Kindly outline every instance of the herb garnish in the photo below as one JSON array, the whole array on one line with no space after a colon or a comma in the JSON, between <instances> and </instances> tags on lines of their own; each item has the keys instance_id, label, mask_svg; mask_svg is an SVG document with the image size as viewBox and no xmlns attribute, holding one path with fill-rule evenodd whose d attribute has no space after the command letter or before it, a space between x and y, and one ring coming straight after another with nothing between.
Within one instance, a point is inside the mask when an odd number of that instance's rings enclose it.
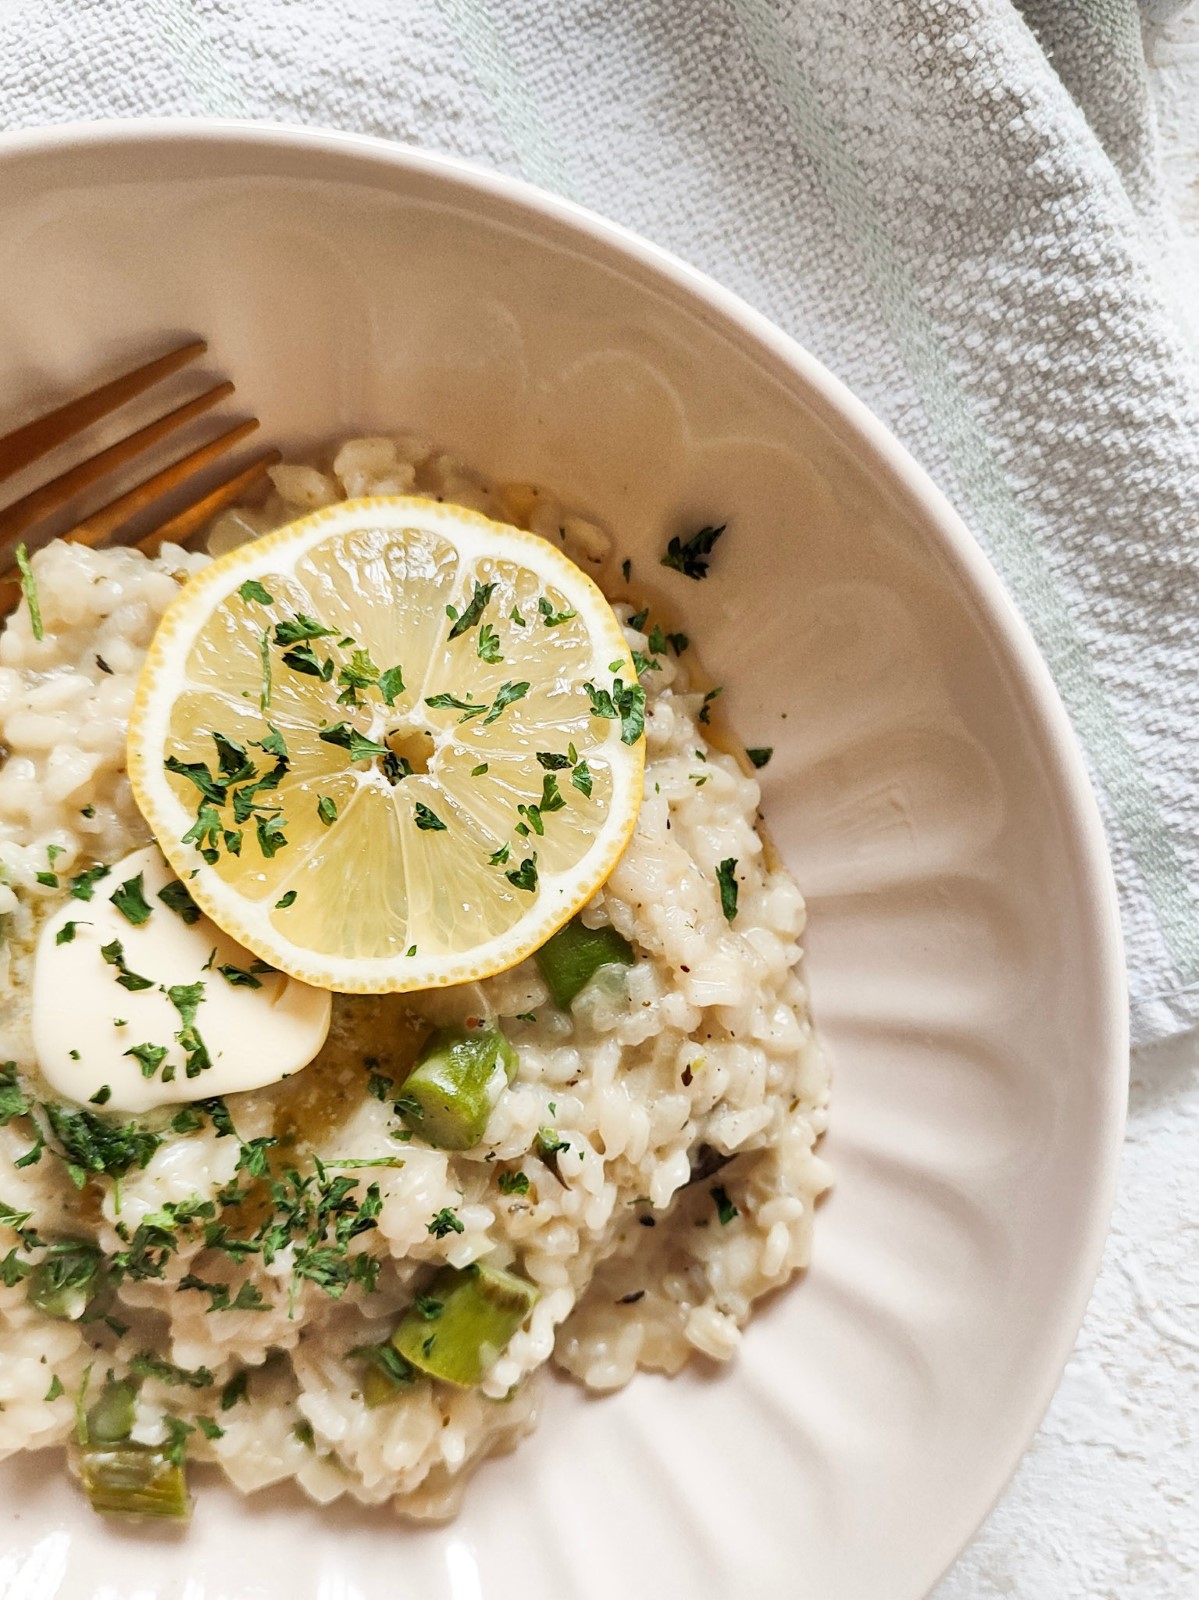
<instances>
[{"instance_id":1,"label":"herb garnish","mask_svg":"<svg viewBox=\"0 0 1199 1600\"><path fill-rule=\"evenodd\" d=\"M82 901L90 901L93 896L95 884L110 874L110 867L98 865L79 874L70 880L69 888L71 896Z\"/></svg>"},{"instance_id":2,"label":"herb garnish","mask_svg":"<svg viewBox=\"0 0 1199 1600\"><path fill-rule=\"evenodd\" d=\"M36 580L33 574L26 545L23 541L16 547L15 560L19 570L21 588L29 611L31 628L35 640L40 641L45 637Z\"/></svg>"},{"instance_id":3,"label":"herb garnish","mask_svg":"<svg viewBox=\"0 0 1199 1600\"><path fill-rule=\"evenodd\" d=\"M465 1228L455 1211L449 1208L442 1208L430 1221L427 1226L427 1232L437 1238L444 1238L451 1232L460 1234L464 1232Z\"/></svg>"},{"instance_id":4,"label":"herb garnish","mask_svg":"<svg viewBox=\"0 0 1199 1600\"><path fill-rule=\"evenodd\" d=\"M526 1195L529 1189L529 1179L523 1171L513 1172L503 1171L498 1176L498 1186L501 1192L506 1195Z\"/></svg>"},{"instance_id":5,"label":"herb garnish","mask_svg":"<svg viewBox=\"0 0 1199 1600\"><path fill-rule=\"evenodd\" d=\"M720 892L722 911L727 921L731 924L736 916L738 901L738 884L734 875L738 864L737 858L727 858L719 863L716 874Z\"/></svg>"},{"instance_id":6,"label":"herb garnish","mask_svg":"<svg viewBox=\"0 0 1199 1600\"><path fill-rule=\"evenodd\" d=\"M725 1189L721 1186L714 1186L710 1191L712 1198L716 1205L719 1220L722 1226L726 1226L740 1215L739 1209L729 1198Z\"/></svg>"},{"instance_id":7,"label":"herb garnish","mask_svg":"<svg viewBox=\"0 0 1199 1600\"><path fill-rule=\"evenodd\" d=\"M773 754L773 747L747 747L746 754L755 769L762 769L767 765Z\"/></svg>"},{"instance_id":8,"label":"herb garnish","mask_svg":"<svg viewBox=\"0 0 1199 1600\"><path fill-rule=\"evenodd\" d=\"M676 536L669 541L666 554L661 558L661 565L679 571L689 578L699 580L706 577L709 565L705 558L710 555L718 541L726 530L727 524L716 526L705 526L687 540L682 541Z\"/></svg>"},{"instance_id":9,"label":"herb garnish","mask_svg":"<svg viewBox=\"0 0 1199 1600\"><path fill-rule=\"evenodd\" d=\"M505 877L517 888L530 893L536 889L538 877L535 855L524 860L518 868L505 873Z\"/></svg>"},{"instance_id":10,"label":"herb garnish","mask_svg":"<svg viewBox=\"0 0 1199 1600\"><path fill-rule=\"evenodd\" d=\"M123 946L120 940L114 940L101 947L100 953L104 961L117 969L117 981L124 989L134 992L152 988L153 980L146 978L131 971L125 963Z\"/></svg>"},{"instance_id":11,"label":"herb garnish","mask_svg":"<svg viewBox=\"0 0 1199 1600\"><path fill-rule=\"evenodd\" d=\"M472 598L455 622L447 637L452 641L468 631L478 623L496 587L494 582L484 584L475 580Z\"/></svg>"},{"instance_id":12,"label":"herb garnish","mask_svg":"<svg viewBox=\"0 0 1199 1600\"><path fill-rule=\"evenodd\" d=\"M202 1366L195 1369L186 1369L156 1356L152 1352L141 1351L132 1357L129 1364L130 1370L136 1376L155 1379L166 1384L199 1388L211 1386L215 1380L210 1370Z\"/></svg>"},{"instance_id":13,"label":"herb garnish","mask_svg":"<svg viewBox=\"0 0 1199 1600\"><path fill-rule=\"evenodd\" d=\"M174 879L158 891L158 898L187 925L194 925L199 919L202 912L183 883Z\"/></svg>"},{"instance_id":14,"label":"herb garnish","mask_svg":"<svg viewBox=\"0 0 1199 1600\"><path fill-rule=\"evenodd\" d=\"M247 603L253 602L264 605L269 605L273 603L273 598L261 583L255 579L248 579L239 586L238 595Z\"/></svg>"},{"instance_id":15,"label":"herb garnish","mask_svg":"<svg viewBox=\"0 0 1199 1600\"><path fill-rule=\"evenodd\" d=\"M417 801L414 808L414 815L416 827L422 831L447 831L447 825L427 806Z\"/></svg>"},{"instance_id":16,"label":"herb garnish","mask_svg":"<svg viewBox=\"0 0 1199 1600\"><path fill-rule=\"evenodd\" d=\"M637 742L644 730L646 700L644 688L637 684L626 686L617 676L610 691L596 687L591 681L586 681L583 686L589 696L591 715L610 720L619 719L621 723L621 741L629 746Z\"/></svg>"},{"instance_id":17,"label":"herb garnish","mask_svg":"<svg viewBox=\"0 0 1199 1600\"><path fill-rule=\"evenodd\" d=\"M141 926L151 917L152 909L145 896L144 889L144 874L139 872L136 876L123 883L109 897L110 901L132 926Z\"/></svg>"}]
</instances>

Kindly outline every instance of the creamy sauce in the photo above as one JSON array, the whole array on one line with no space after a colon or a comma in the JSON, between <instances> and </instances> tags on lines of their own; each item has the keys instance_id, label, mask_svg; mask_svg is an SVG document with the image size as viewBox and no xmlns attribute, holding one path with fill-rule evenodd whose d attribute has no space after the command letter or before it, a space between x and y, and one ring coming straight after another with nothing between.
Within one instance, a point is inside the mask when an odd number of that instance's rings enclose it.
<instances>
[{"instance_id":1,"label":"creamy sauce","mask_svg":"<svg viewBox=\"0 0 1199 1600\"><path fill-rule=\"evenodd\" d=\"M57 1092L83 1104L100 1093L102 1104L115 1111L140 1113L161 1106L259 1088L301 1070L320 1050L330 1029L331 995L272 970L252 971L256 958L202 914L190 924L158 898L160 889L176 881L156 846L130 854L96 884L91 901L70 900L44 925L37 948L32 988L32 1027L34 1047L42 1074ZM111 899L138 873L151 911L147 920L134 926ZM171 999L168 989L202 984L189 1036L186 995ZM121 983L122 973L150 980L148 988ZM71 923L74 932L58 942Z\"/></svg>"}]
</instances>

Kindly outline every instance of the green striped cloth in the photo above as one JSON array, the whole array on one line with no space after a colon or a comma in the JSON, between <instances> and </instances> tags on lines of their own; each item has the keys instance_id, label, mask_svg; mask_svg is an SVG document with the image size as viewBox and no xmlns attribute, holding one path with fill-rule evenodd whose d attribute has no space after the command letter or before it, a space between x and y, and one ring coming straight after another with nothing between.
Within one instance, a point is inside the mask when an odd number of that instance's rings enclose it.
<instances>
[{"instance_id":1,"label":"green striped cloth","mask_svg":"<svg viewBox=\"0 0 1199 1600\"><path fill-rule=\"evenodd\" d=\"M803 341L872 405L935 475L987 548L1042 645L1085 746L1106 816L1123 901L1138 1041L1199 1023L1199 383L1195 336L1161 208L1138 10L1130 0L479 0L0 0L0 116L8 127L112 115L209 113L331 125L408 140L518 172L625 222L709 271Z\"/></svg>"}]
</instances>

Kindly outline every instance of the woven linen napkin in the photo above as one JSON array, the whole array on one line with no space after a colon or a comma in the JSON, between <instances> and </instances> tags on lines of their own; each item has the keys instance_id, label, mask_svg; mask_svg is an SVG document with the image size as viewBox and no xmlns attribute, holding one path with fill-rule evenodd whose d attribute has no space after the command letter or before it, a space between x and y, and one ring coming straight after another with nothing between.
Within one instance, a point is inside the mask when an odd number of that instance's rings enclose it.
<instances>
[{"instance_id":1,"label":"woven linen napkin","mask_svg":"<svg viewBox=\"0 0 1199 1600\"><path fill-rule=\"evenodd\" d=\"M1137 1042L1199 1023L1199 348L1160 199L1139 12L1129 0L468 0L0 0L0 126L137 114L212 114L328 125L409 140L522 174L630 225L716 276L805 343L881 415L944 487L993 559L1044 651L1085 747L1106 820L1122 897Z\"/></svg>"}]
</instances>

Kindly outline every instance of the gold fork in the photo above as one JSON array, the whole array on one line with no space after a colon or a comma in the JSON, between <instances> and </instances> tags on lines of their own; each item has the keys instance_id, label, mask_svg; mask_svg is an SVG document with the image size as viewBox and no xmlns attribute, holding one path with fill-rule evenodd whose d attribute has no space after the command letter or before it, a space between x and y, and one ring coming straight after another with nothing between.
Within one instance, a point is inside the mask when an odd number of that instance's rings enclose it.
<instances>
[{"instance_id":1,"label":"gold fork","mask_svg":"<svg viewBox=\"0 0 1199 1600\"><path fill-rule=\"evenodd\" d=\"M22 540L35 549L49 540L36 534L54 513L108 475L119 471L234 393L234 384L224 381L82 461L0 511L0 617L14 609L22 595L15 555ZM165 354L0 437L0 484L206 353L207 343L197 340ZM94 547L121 535L138 516L200 474L258 429L258 420L252 418L238 424L170 464L91 513L59 536ZM217 513L240 498L270 466L282 459L279 451L270 449L131 543L150 556L166 542L183 543L200 531Z\"/></svg>"}]
</instances>

